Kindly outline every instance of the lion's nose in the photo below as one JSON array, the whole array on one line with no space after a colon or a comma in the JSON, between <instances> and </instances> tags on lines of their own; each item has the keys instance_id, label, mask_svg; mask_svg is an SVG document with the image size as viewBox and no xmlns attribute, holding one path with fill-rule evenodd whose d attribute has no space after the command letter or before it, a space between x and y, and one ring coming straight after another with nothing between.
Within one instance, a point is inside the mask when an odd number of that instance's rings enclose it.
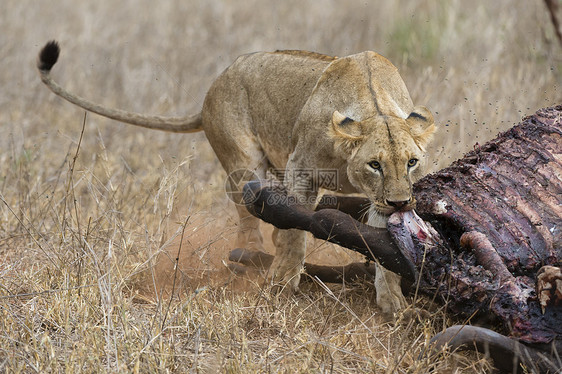
<instances>
[{"instance_id":1,"label":"lion's nose","mask_svg":"<svg viewBox=\"0 0 562 374\"><path fill-rule=\"evenodd\" d=\"M386 200L386 202L388 205L393 207L398 210L402 208L407 205L410 201L410 198L409 200L401 201L396 201Z\"/></svg>"}]
</instances>

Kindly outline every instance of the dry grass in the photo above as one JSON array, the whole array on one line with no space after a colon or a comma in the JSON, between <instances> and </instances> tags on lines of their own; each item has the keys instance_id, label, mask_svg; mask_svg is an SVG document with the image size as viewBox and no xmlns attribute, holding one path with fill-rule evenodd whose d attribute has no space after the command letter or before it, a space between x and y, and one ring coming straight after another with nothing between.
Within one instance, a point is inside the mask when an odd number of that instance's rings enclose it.
<instances>
[{"instance_id":1,"label":"dry grass","mask_svg":"<svg viewBox=\"0 0 562 374\"><path fill-rule=\"evenodd\" d=\"M428 362L415 360L431 335L453 321L440 308L431 307L431 319L385 324L373 302L373 288L367 285L304 286L301 294L282 300L271 298L257 282L232 278L222 265L234 232L233 207L227 204L223 189L224 174L202 134L179 136L128 127L89 114L82 134L83 112L57 98L41 85L34 68L36 52L49 39L58 38L64 51L53 73L69 89L112 106L149 113L183 114L199 110L208 85L237 55L257 50L304 49L342 56L371 48L390 58L399 68L416 103L429 105L442 127L433 154L436 169L539 108L562 101L560 89L562 58L541 0L462 1L458 0L416 1L246 1L147 1L95 2L4 0L0 26L4 36L0 41L0 122L4 135L0 141L0 369L6 372L357 372L444 373L489 372L487 362L474 356L456 354ZM354 256L345 251L315 240L310 261L332 263L350 261ZM176 298L168 298L174 277ZM173 266L176 257L181 258L178 272Z\"/></svg>"}]
</instances>

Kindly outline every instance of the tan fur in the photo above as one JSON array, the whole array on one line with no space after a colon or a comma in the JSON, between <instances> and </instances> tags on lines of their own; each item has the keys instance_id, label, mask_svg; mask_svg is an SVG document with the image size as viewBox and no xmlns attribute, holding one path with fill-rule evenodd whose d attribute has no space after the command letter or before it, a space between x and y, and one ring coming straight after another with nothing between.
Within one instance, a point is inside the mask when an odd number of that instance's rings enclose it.
<instances>
[{"instance_id":1,"label":"tan fur","mask_svg":"<svg viewBox=\"0 0 562 374\"><path fill-rule=\"evenodd\" d=\"M412 209L415 203L412 194L412 183L423 175L425 149L435 130L432 114L425 107L415 107L397 70L387 59L373 52L366 52L339 58L301 51L278 51L271 53L256 53L241 56L217 78L208 91L201 114L167 121L165 117L152 117L105 108L78 97L57 86L46 71L41 72L43 81L56 93L84 108L124 122L168 131L189 132L202 128L226 172L230 174L238 170L252 171L258 178L265 178L267 168L288 169L286 185L309 209L314 209L315 189L303 190L295 189L296 175L290 171L305 169L334 169L339 171L337 191L343 193L362 192L373 202L373 212L384 217L398 209ZM277 251L271 270L271 280L281 286L297 287L305 256L305 236L301 230L282 230L274 234ZM261 249L262 239L258 229L259 221L248 213L243 206L238 206L240 228L237 246ZM230 189L238 190L245 178L230 178ZM380 167L372 168L374 160Z\"/></svg>"}]
</instances>

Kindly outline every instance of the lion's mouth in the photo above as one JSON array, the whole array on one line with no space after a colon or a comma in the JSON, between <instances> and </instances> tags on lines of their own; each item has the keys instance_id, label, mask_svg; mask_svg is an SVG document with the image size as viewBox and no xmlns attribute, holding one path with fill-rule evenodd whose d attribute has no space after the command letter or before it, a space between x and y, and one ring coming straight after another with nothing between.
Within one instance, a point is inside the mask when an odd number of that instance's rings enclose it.
<instances>
[{"instance_id":1,"label":"lion's mouth","mask_svg":"<svg viewBox=\"0 0 562 374\"><path fill-rule=\"evenodd\" d=\"M385 216L389 216L394 213L401 212L408 212L414 210L416 206L416 202L413 198L410 202L403 204L398 204L392 205L384 203L377 202L373 202L372 205L376 212L380 214Z\"/></svg>"}]
</instances>

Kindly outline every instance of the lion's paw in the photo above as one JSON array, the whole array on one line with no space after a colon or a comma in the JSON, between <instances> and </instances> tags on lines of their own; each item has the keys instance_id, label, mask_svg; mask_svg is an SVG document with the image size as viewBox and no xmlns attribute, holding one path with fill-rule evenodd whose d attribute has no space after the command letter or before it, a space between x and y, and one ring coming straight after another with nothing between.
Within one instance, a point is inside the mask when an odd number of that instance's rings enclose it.
<instances>
[{"instance_id":1,"label":"lion's paw","mask_svg":"<svg viewBox=\"0 0 562 374\"><path fill-rule=\"evenodd\" d=\"M299 263L295 264L287 261L276 256L269 270L268 279L269 283L272 287L272 293L289 292L297 292L300 279L300 276L303 270L303 265Z\"/></svg>"},{"instance_id":2,"label":"lion's paw","mask_svg":"<svg viewBox=\"0 0 562 374\"><path fill-rule=\"evenodd\" d=\"M397 315L402 310L406 308L408 304L401 290L401 277L394 273L377 264L375 279L376 299L377 304L385 315L392 316Z\"/></svg>"}]
</instances>

